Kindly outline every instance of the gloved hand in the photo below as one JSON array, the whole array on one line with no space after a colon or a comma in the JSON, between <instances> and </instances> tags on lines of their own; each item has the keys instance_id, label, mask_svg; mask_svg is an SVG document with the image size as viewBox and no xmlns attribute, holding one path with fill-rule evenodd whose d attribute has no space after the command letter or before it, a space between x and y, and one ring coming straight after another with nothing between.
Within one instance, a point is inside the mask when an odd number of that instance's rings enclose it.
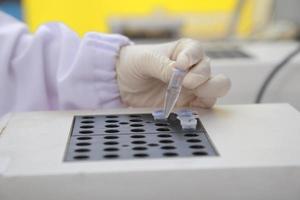
<instances>
[{"instance_id":1,"label":"gloved hand","mask_svg":"<svg viewBox=\"0 0 300 200\"><path fill-rule=\"evenodd\" d=\"M188 106L193 106L205 108L211 108L215 103L217 98L225 95L228 91L230 87L230 80L223 75L211 76L210 62L208 57L206 57L199 42L195 40L187 39L181 39L175 42L153 45L134 45L126 46L121 49L116 68L117 72L117 78L122 101L129 106L138 107L163 107L166 89L173 71L174 66L188 71L183 81L183 86L176 105L177 107Z\"/></svg>"}]
</instances>

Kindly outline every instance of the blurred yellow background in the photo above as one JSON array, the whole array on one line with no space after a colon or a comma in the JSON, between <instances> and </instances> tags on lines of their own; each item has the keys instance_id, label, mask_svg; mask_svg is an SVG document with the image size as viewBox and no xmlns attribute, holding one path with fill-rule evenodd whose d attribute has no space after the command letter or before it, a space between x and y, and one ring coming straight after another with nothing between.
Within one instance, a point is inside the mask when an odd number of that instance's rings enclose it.
<instances>
[{"instance_id":1,"label":"blurred yellow background","mask_svg":"<svg viewBox=\"0 0 300 200\"><path fill-rule=\"evenodd\" d=\"M162 16L173 17L180 17L184 22L181 31L181 36L197 37L202 38L215 38L222 37L228 29L232 13L235 8L237 0L186 0L182 1L166 0L102 0L23 0L24 12L24 18L33 32L40 24L51 21L62 21L76 31L81 35L88 31L112 32L109 24L109 20L116 17L120 19L149 17L158 11ZM254 26L255 4L256 0L246 0L241 15L237 28L237 35L243 37L250 34Z\"/></svg>"}]
</instances>

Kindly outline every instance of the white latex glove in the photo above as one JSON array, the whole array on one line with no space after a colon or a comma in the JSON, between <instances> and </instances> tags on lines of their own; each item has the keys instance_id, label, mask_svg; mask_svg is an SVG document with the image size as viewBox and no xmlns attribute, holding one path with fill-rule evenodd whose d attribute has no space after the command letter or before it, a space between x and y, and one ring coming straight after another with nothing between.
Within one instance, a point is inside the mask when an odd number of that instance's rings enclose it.
<instances>
[{"instance_id":1,"label":"white latex glove","mask_svg":"<svg viewBox=\"0 0 300 200\"><path fill-rule=\"evenodd\" d=\"M177 107L186 106L193 106L205 108L211 108L215 103L217 98L225 95L228 91L230 87L230 80L223 75L211 76L210 62L203 52L200 42L189 39L181 39L175 42L155 45L136 45L126 46L121 49L119 59L117 63L117 78L122 100L126 105L137 107L162 107L164 102L166 88L172 74L174 66L188 71L183 81L183 86L176 105Z\"/></svg>"}]
</instances>

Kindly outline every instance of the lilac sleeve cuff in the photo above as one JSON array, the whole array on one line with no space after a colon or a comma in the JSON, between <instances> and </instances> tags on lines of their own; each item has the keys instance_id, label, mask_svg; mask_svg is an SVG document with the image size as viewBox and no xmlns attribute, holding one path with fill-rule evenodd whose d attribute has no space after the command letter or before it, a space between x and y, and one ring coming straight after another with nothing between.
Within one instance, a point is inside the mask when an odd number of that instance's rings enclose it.
<instances>
[{"instance_id":1,"label":"lilac sleeve cuff","mask_svg":"<svg viewBox=\"0 0 300 200\"><path fill-rule=\"evenodd\" d=\"M66 82L63 83L61 89L65 91L60 93L61 100L63 108L61 109L75 109L82 108L91 109L104 108L123 107L121 102L120 95L116 78L116 72L115 68L120 48L125 45L131 44L130 43L129 39L124 36L113 34L87 33L82 40L77 54L77 58L73 64L73 68L71 71L72 75L66 77Z\"/></svg>"}]
</instances>

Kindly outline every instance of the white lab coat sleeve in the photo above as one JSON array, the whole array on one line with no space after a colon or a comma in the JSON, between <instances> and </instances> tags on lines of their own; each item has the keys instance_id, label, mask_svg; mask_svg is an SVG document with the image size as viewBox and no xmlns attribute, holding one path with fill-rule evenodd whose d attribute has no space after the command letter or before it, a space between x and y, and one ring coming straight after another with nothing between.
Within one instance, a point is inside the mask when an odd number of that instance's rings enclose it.
<instances>
[{"instance_id":1,"label":"white lab coat sleeve","mask_svg":"<svg viewBox=\"0 0 300 200\"><path fill-rule=\"evenodd\" d=\"M0 107L0 116L8 112L15 111L44 110L71 109L92 109L122 106L116 79L115 65L119 51L121 47L130 43L129 39L120 35L93 33L88 33L81 39L74 32L64 25L60 23L50 23L42 26L33 34L28 32L26 25L5 14L0 12Z\"/></svg>"}]
</instances>

